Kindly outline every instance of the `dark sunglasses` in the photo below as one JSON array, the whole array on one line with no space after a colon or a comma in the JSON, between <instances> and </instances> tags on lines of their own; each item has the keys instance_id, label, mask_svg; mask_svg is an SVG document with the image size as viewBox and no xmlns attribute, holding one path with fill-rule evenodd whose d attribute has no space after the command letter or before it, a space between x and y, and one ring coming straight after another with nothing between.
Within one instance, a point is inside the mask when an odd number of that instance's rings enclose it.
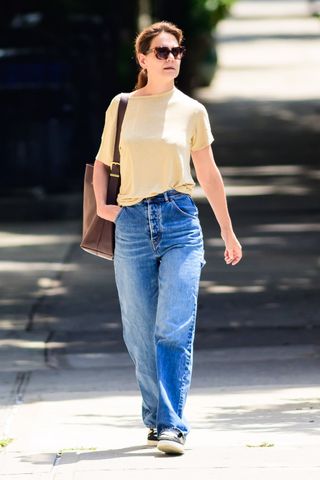
<instances>
[{"instance_id":1,"label":"dark sunglasses","mask_svg":"<svg viewBox=\"0 0 320 480\"><path fill-rule=\"evenodd\" d=\"M174 48L170 49L167 47L155 47L151 49L150 49L145 53L148 53L154 50L156 58L160 59L161 60L167 60L171 52L175 59L181 59L185 53L187 49L183 46L179 46L177 47L172 47Z\"/></svg>"}]
</instances>

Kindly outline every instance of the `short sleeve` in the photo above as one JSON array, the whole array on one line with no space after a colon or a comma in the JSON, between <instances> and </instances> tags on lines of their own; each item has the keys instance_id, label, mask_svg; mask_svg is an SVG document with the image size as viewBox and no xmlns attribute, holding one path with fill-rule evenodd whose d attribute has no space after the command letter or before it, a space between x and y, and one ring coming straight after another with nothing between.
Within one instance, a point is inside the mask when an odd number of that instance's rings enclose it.
<instances>
[{"instance_id":1,"label":"short sleeve","mask_svg":"<svg viewBox=\"0 0 320 480\"><path fill-rule=\"evenodd\" d=\"M193 130L193 134L191 138L191 151L195 151L200 150L211 144L214 140L211 130L210 122L206 108L201 104L199 104L199 108L200 107L195 115L195 118Z\"/></svg>"},{"instance_id":2,"label":"short sleeve","mask_svg":"<svg viewBox=\"0 0 320 480\"><path fill-rule=\"evenodd\" d=\"M116 129L117 115L120 95L116 95L111 101L106 111L105 117L105 121L100 144L99 150L95 158L105 164L111 166L113 159Z\"/></svg>"}]
</instances>

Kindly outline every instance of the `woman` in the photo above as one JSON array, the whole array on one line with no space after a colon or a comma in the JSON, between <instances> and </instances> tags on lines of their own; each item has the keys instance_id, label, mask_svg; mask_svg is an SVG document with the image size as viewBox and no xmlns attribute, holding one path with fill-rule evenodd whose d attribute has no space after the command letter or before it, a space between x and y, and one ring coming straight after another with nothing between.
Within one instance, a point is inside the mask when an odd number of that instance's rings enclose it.
<instances>
[{"instance_id":1,"label":"woman","mask_svg":"<svg viewBox=\"0 0 320 480\"><path fill-rule=\"evenodd\" d=\"M115 278L119 296L124 338L128 351L134 362L137 380L142 396L142 416L145 426L149 428L147 444L155 444L164 453L183 454L185 441L190 429L183 412L191 379L193 344L200 273L205 263L202 232L198 217L198 210L191 196L195 184L190 173L190 153L197 177L217 219L225 245L224 257L227 264L236 265L241 259L241 246L234 233L228 211L222 178L214 161L211 146L213 139L207 112L202 104L181 92L174 84L184 52L182 31L170 22L158 22L145 29L137 36L135 44L136 58L141 68L135 90L129 94L128 104L122 127L119 147L121 156L121 186L116 205L106 205L106 167L112 164L117 110L121 93L114 97L107 110L100 148L96 157L93 182L97 204L97 215L115 223L115 253L114 258Z\"/></svg>"}]
</instances>

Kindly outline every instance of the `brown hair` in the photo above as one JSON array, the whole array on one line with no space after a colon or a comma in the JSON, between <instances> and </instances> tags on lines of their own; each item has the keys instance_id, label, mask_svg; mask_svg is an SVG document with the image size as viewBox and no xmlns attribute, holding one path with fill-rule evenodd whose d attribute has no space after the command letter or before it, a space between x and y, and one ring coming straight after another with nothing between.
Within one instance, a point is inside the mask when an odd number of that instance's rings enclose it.
<instances>
[{"instance_id":1,"label":"brown hair","mask_svg":"<svg viewBox=\"0 0 320 480\"><path fill-rule=\"evenodd\" d=\"M182 30L178 28L175 24L167 21L161 21L152 24L137 35L135 42L135 54L137 63L139 64L138 59L138 53L146 54L154 37L155 37L162 32L166 32L171 34L178 40L179 47L184 39ZM144 87L147 83L147 71L140 67L140 71L139 71L136 84L134 90Z\"/></svg>"}]
</instances>

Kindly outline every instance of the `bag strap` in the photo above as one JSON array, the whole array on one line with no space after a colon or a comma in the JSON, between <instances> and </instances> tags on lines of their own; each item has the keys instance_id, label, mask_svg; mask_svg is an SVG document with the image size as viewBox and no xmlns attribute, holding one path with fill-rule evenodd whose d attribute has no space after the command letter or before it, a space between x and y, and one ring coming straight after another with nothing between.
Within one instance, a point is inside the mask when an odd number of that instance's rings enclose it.
<instances>
[{"instance_id":1,"label":"bag strap","mask_svg":"<svg viewBox=\"0 0 320 480\"><path fill-rule=\"evenodd\" d=\"M119 143L122 124L125 113L127 106L129 95L128 93L122 93L120 99L118 110L116 131L114 149L113 161L111 165L108 187L107 192L107 204L117 204L117 197L120 187L120 158Z\"/></svg>"}]
</instances>

